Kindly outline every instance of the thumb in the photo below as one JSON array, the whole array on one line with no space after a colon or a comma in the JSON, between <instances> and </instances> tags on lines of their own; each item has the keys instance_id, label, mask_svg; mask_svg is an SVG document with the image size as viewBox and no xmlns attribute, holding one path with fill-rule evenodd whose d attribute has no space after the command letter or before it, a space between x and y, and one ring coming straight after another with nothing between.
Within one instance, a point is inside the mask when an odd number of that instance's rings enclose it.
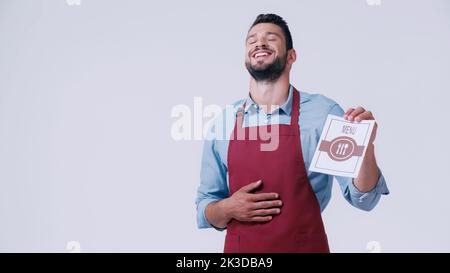
<instances>
[{"instance_id":1,"label":"thumb","mask_svg":"<svg viewBox=\"0 0 450 273\"><path fill-rule=\"evenodd\" d=\"M257 180L259 181L254 182L242 187L239 191L246 192L251 192L251 191L256 189L257 188L262 184L262 180Z\"/></svg>"}]
</instances>

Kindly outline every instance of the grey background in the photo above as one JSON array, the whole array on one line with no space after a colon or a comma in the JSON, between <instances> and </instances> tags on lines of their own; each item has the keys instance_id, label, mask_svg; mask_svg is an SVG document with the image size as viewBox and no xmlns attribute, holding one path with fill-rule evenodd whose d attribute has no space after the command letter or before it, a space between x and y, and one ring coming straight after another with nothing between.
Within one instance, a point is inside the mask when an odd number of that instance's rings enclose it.
<instances>
[{"instance_id":1,"label":"grey background","mask_svg":"<svg viewBox=\"0 0 450 273\"><path fill-rule=\"evenodd\" d=\"M194 96L202 97L205 104L224 105L246 96L249 76L243 66L244 40L248 27L258 13L274 12L283 16L290 26L299 58L292 72L292 82L304 91L321 93L338 101L343 108L360 105L372 110L379 124L376 146L377 158L390 186L391 195L383 198L377 208L369 213L356 210L345 202L336 183L332 200L323 214L333 252L369 252L367 242L378 241L382 252L450 252L449 155L448 103L450 84L450 0L381 0L381 6L369 6L365 0L317 1L142 1L82 0L79 6L69 6L65 0L0 0L0 252L42 251L67 252L68 241L78 241L83 252L107 251L184 252L221 252L224 234L213 230L196 230L194 201L199 178L202 141L174 141L169 133L172 125L171 108L179 103L192 107Z\"/></svg>"}]
</instances>

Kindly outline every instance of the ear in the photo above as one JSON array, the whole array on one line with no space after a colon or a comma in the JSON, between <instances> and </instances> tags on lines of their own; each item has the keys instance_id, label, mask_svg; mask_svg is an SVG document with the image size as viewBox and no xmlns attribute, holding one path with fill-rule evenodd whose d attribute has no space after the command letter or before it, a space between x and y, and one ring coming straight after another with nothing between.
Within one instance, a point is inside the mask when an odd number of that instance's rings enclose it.
<instances>
[{"instance_id":1,"label":"ear","mask_svg":"<svg viewBox=\"0 0 450 273\"><path fill-rule=\"evenodd\" d=\"M292 49L288 50L288 54L287 52L288 57L287 59L288 63L292 65L296 60L297 59L297 55L295 49Z\"/></svg>"}]
</instances>

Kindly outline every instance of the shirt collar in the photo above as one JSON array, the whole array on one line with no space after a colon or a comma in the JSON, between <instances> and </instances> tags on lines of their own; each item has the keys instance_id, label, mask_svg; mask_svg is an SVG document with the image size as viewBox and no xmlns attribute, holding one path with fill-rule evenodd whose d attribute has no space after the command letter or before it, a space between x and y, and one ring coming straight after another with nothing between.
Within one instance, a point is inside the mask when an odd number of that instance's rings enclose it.
<instances>
[{"instance_id":1,"label":"shirt collar","mask_svg":"<svg viewBox=\"0 0 450 273\"><path fill-rule=\"evenodd\" d=\"M292 85L290 85L288 97L286 101L278 108L286 114L291 116L292 109L293 93L293 89L294 89ZM244 108L245 113L253 111L260 109L259 105L258 104L254 102L249 93L248 97L245 101L245 110ZM301 96L300 101L300 103L306 101L306 98L303 98L303 96Z\"/></svg>"}]
</instances>

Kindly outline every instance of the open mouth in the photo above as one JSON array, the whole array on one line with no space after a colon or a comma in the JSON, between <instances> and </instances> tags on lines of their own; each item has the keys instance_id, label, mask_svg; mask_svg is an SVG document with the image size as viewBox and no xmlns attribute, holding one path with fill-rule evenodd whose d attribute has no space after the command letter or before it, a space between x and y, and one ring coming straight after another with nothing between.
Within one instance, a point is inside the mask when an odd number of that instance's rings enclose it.
<instances>
[{"instance_id":1,"label":"open mouth","mask_svg":"<svg viewBox=\"0 0 450 273\"><path fill-rule=\"evenodd\" d=\"M274 53L270 50L258 50L252 53L252 58L253 58L257 60L261 60L266 58L272 55Z\"/></svg>"}]
</instances>

